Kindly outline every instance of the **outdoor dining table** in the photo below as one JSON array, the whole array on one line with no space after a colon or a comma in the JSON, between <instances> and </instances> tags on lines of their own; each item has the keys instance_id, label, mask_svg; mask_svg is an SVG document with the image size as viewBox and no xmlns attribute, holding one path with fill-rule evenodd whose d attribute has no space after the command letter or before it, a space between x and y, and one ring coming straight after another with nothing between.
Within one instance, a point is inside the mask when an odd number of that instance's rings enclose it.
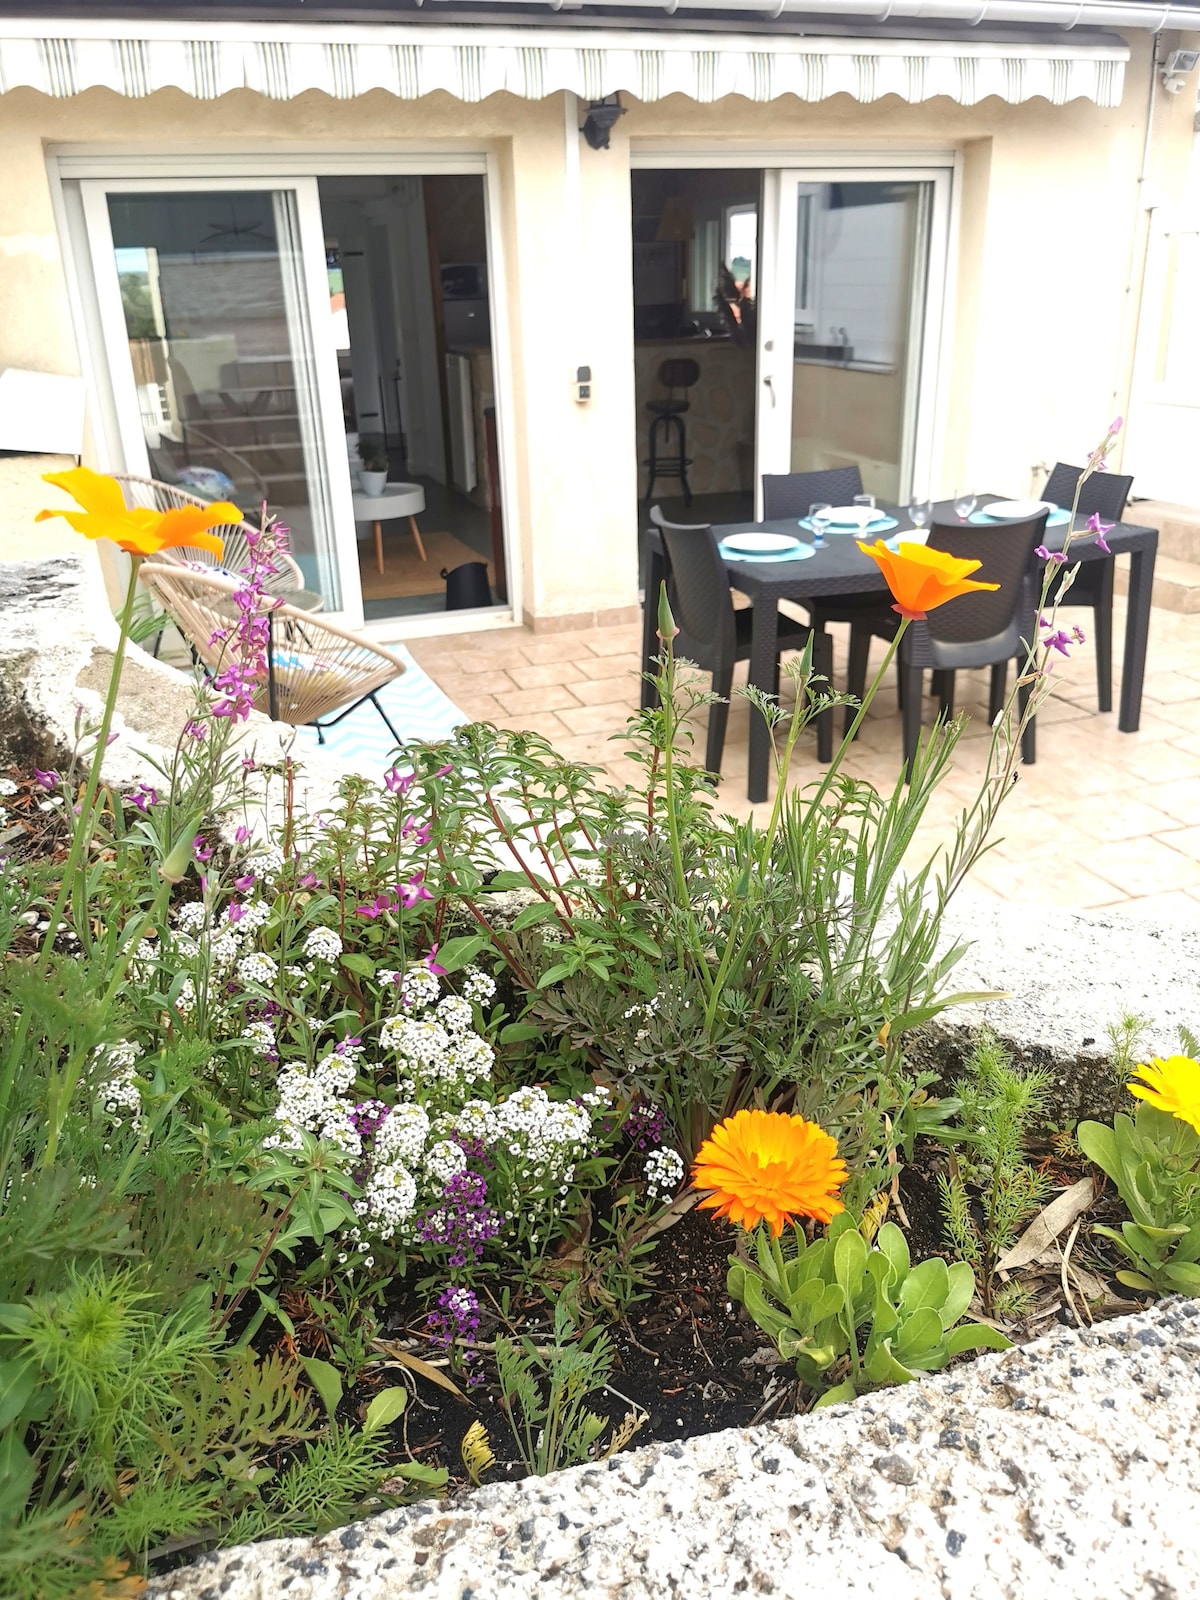
<instances>
[{"instance_id":1,"label":"outdoor dining table","mask_svg":"<svg viewBox=\"0 0 1200 1600\"><path fill-rule=\"evenodd\" d=\"M848 593L877 593L882 599L888 594L876 563L860 551L854 536L828 533L812 558L792 561L726 560L730 585L748 597L754 606L748 681L768 695L774 693L779 600L797 601ZM1139 725L1158 534L1155 529L1121 521L1104 534L1112 556L1130 555L1130 574L1118 727L1123 732L1136 732ZM644 548L643 671L650 672L660 647L657 635L657 596L666 571L662 540L653 524L646 531ZM767 800L771 743L767 724L761 716L751 715L749 738L748 797L752 804ZM756 532L798 534L795 518L714 526L718 540L735 533ZM1106 559L1092 535L1085 534L1086 518L1076 518L1077 536L1070 549L1070 562ZM879 502L879 507L900 524L886 533L893 540L915 527L904 508ZM1066 523L1046 530L1045 547L1051 552L1061 549L1066 536ZM959 521L949 501L934 505L934 521ZM653 704L654 687L643 678L641 702L643 707ZM980 495L979 509L1002 496ZM811 544L813 538L801 529L798 536Z\"/></svg>"}]
</instances>

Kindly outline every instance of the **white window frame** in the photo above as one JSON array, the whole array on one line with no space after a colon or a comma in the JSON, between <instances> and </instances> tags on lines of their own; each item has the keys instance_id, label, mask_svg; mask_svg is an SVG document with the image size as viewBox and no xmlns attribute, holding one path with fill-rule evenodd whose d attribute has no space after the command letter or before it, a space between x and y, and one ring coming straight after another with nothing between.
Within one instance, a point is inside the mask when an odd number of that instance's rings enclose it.
<instances>
[{"instance_id":1,"label":"white window frame","mask_svg":"<svg viewBox=\"0 0 1200 1600\"><path fill-rule=\"evenodd\" d=\"M80 208L64 185L79 179L81 193L90 180L113 192L199 188L293 189L298 195L321 419L334 521L334 543L344 604L337 617L384 642L510 626L523 615L522 574L518 554L512 383L498 161L494 152L439 142L426 147L376 144L369 153L351 145L313 148L304 144L198 151L193 147L151 151L131 146L60 145L48 153L47 162L77 338L88 388L95 449L102 471L137 471L146 458L136 399L120 391L124 373L107 355L113 333L115 275L111 256L99 277L87 203ZM321 176L376 175L424 177L445 174L483 175L489 276L493 376L508 603L485 610L412 614L363 623L356 537L345 536L354 526L333 339L316 331L328 328L324 241L316 182ZM80 238L80 223L87 220L87 235ZM311 183L311 200L300 192Z\"/></svg>"}]
</instances>

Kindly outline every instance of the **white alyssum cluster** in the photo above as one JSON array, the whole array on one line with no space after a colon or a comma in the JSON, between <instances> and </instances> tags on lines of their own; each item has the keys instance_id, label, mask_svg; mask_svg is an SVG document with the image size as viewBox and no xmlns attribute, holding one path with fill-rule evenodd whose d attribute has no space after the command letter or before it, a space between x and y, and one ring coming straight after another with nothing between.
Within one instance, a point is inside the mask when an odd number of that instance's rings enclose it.
<instances>
[{"instance_id":1,"label":"white alyssum cluster","mask_svg":"<svg viewBox=\"0 0 1200 1600\"><path fill-rule=\"evenodd\" d=\"M282 849L275 844L258 843L250 851L247 859L249 867L267 881L274 879L283 868L286 858Z\"/></svg>"},{"instance_id":2,"label":"white alyssum cluster","mask_svg":"<svg viewBox=\"0 0 1200 1600\"><path fill-rule=\"evenodd\" d=\"M261 1054L266 1054L274 1049L276 1042L275 1029L270 1020L264 1018L253 1021L247 1024L244 1029L243 1037L257 1046Z\"/></svg>"},{"instance_id":3,"label":"white alyssum cluster","mask_svg":"<svg viewBox=\"0 0 1200 1600\"><path fill-rule=\"evenodd\" d=\"M310 931L304 942L304 954L308 960L335 963L340 957L343 951L343 942L340 936L335 930L324 927L317 927Z\"/></svg>"},{"instance_id":4,"label":"white alyssum cluster","mask_svg":"<svg viewBox=\"0 0 1200 1600\"><path fill-rule=\"evenodd\" d=\"M136 1130L141 1124L142 1098L136 1082L136 1063L143 1053L141 1045L128 1040L119 1040L107 1045L98 1045L93 1052L94 1058L103 1063L107 1075L97 1084L96 1093L97 1102L104 1114L115 1127L121 1127L128 1118Z\"/></svg>"},{"instance_id":5,"label":"white alyssum cluster","mask_svg":"<svg viewBox=\"0 0 1200 1600\"><path fill-rule=\"evenodd\" d=\"M684 1162L678 1151L666 1146L662 1146L651 1151L646 1159L644 1168L648 1191L651 1195L665 1197L674 1193L684 1176Z\"/></svg>"},{"instance_id":6,"label":"white alyssum cluster","mask_svg":"<svg viewBox=\"0 0 1200 1600\"><path fill-rule=\"evenodd\" d=\"M237 964L237 974L242 983L254 983L265 987L273 984L278 974L278 964L275 959L262 952L251 952L240 959Z\"/></svg>"},{"instance_id":7,"label":"white alyssum cluster","mask_svg":"<svg viewBox=\"0 0 1200 1600\"><path fill-rule=\"evenodd\" d=\"M424 1159L425 1172L436 1182L444 1185L464 1170L467 1164L466 1154L458 1144L451 1140L439 1140L426 1151Z\"/></svg>"},{"instance_id":8,"label":"white alyssum cluster","mask_svg":"<svg viewBox=\"0 0 1200 1600\"><path fill-rule=\"evenodd\" d=\"M552 1182L565 1186L572 1181L576 1162L587 1154L592 1144L592 1108L607 1103L607 1091L598 1090L571 1101L552 1101L541 1087L527 1087L519 1089L492 1109L491 1126L492 1139L517 1166L523 1178L534 1183Z\"/></svg>"},{"instance_id":9,"label":"white alyssum cluster","mask_svg":"<svg viewBox=\"0 0 1200 1600\"><path fill-rule=\"evenodd\" d=\"M18 786L13 780L6 778L0 778L0 797L12 797L18 793Z\"/></svg>"},{"instance_id":10,"label":"white alyssum cluster","mask_svg":"<svg viewBox=\"0 0 1200 1600\"><path fill-rule=\"evenodd\" d=\"M469 1003L483 1005L491 1001L496 994L496 983L490 975L478 968L472 967L465 970L461 986L462 997Z\"/></svg>"},{"instance_id":11,"label":"white alyssum cluster","mask_svg":"<svg viewBox=\"0 0 1200 1600\"><path fill-rule=\"evenodd\" d=\"M383 1049L394 1051L401 1057L404 1069L403 1084L413 1093L419 1085L439 1085L444 1089L463 1089L490 1078L495 1057L493 1047L473 1030L473 1015L470 1003L458 996L448 995L436 1003L428 1015L396 1015L384 1023L380 1036ZM411 974L406 974L401 986L402 999L405 982Z\"/></svg>"},{"instance_id":12,"label":"white alyssum cluster","mask_svg":"<svg viewBox=\"0 0 1200 1600\"><path fill-rule=\"evenodd\" d=\"M649 1024L657 1012L661 997L657 994L641 1002L635 1002L624 1013L624 1019L636 1022L635 1043L643 1043L649 1038Z\"/></svg>"},{"instance_id":13,"label":"white alyssum cluster","mask_svg":"<svg viewBox=\"0 0 1200 1600\"><path fill-rule=\"evenodd\" d=\"M437 1002L440 991L438 979L424 964L417 964L404 971L400 981L400 996L402 1005L409 1011L418 1012L430 1008Z\"/></svg>"},{"instance_id":14,"label":"white alyssum cluster","mask_svg":"<svg viewBox=\"0 0 1200 1600\"><path fill-rule=\"evenodd\" d=\"M280 1129L264 1140L264 1148L299 1149L303 1147L303 1133L312 1134L352 1157L359 1157L362 1149L361 1139L351 1120L353 1105L343 1097L354 1081L360 1050L352 1045L322 1057L310 1073L301 1065L282 1067L277 1076L278 1103L274 1115Z\"/></svg>"},{"instance_id":15,"label":"white alyssum cluster","mask_svg":"<svg viewBox=\"0 0 1200 1600\"><path fill-rule=\"evenodd\" d=\"M375 1130L371 1166L360 1197L354 1201L354 1209L361 1220L360 1239L363 1232L388 1242L404 1229L417 1207L418 1186L414 1172L419 1166L430 1129L429 1116L419 1104L407 1103L393 1108Z\"/></svg>"}]
</instances>

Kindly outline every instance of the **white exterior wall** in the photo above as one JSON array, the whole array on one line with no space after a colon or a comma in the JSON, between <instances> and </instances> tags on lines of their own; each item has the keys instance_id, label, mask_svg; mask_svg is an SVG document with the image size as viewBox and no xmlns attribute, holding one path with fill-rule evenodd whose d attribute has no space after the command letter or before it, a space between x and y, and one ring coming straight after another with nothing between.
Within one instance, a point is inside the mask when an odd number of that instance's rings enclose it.
<instances>
[{"instance_id":1,"label":"white exterior wall","mask_svg":"<svg viewBox=\"0 0 1200 1600\"><path fill-rule=\"evenodd\" d=\"M20 89L0 98L0 170L5 177L0 239L0 364L66 373L81 371L48 176L46 155L62 145L160 153L165 149L261 151L268 169L272 147L375 151L383 143L490 153L499 187L513 407L504 421L512 445L507 534L521 571L525 615L541 627L567 627L585 615L628 619L636 602L637 493L634 424L629 156L633 142L671 140L684 149L744 148L766 164L836 159L837 151L958 151L962 189L950 280L953 302L935 490L949 493L961 481L1022 494L1037 462L1080 458L1125 403L1134 331L1142 229L1138 178L1142 163L1151 39L1134 35L1122 107L1107 111L1087 102L959 105L941 100L910 106L891 98L863 106L844 95L813 105L787 98L763 105L732 98L705 106L680 96L631 108L615 127L610 151L594 151L571 133L561 94L535 103L500 94L470 106L442 94L402 103L381 92L338 103L316 92L276 103L244 90L207 103L168 90L134 101L98 89L64 101ZM1192 96L1159 97L1149 158L1155 196L1181 194L1191 147ZM577 365L592 367L594 399L580 406L569 387Z\"/></svg>"}]
</instances>

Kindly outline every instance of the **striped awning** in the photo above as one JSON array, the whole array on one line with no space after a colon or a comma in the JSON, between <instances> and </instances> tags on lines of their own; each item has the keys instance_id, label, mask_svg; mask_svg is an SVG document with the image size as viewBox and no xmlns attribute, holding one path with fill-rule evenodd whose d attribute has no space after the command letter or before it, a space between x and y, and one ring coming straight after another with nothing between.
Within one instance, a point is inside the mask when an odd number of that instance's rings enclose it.
<instances>
[{"instance_id":1,"label":"striped awning","mask_svg":"<svg viewBox=\"0 0 1200 1600\"><path fill-rule=\"evenodd\" d=\"M98 86L138 98L169 87L206 101L243 88L283 101L313 90L344 100L379 89L407 101L441 90L469 103L502 91L531 100L568 90L590 101L621 91L648 103L676 93L706 103L734 94L761 103L789 94L812 103L841 93L867 103L892 95L911 103L942 97L967 106L992 96L1013 104L1040 97L1059 105L1080 97L1109 108L1120 104L1128 50L1122 42L1050 44L960 40L923 40L602 29L389 25L350 27L216 25L202 37L188 37L185 25L132 21L87 24L55 20L53 37L38 36L46 25L16 23L0 20L0 92L28 87L62 99Z\"/></svg>"}]
</instances>

